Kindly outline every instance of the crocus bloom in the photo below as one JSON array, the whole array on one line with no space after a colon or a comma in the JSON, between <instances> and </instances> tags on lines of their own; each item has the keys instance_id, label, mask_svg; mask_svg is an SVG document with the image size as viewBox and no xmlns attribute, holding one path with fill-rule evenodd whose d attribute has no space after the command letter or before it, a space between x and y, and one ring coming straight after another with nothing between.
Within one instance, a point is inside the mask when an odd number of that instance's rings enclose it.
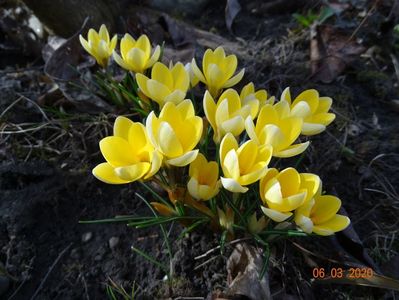
<instances>
[{"instance_id":1,"label":"crocus bloom","mask_svg":"<svg viewBox=\"0 0 399 300\"><path fill-rule=\"evenodd\" d=\"M236 140L232 134L228 132L223 139L220 145L219 153L221 166L225 177L221 177L223 187L231 192L244 193L249 189L244 186L254 183L264 176L267 171L267 166L270 161L272 154L272 149L268 146L259 147L255 142L250 140L239 146Z\"/></svg>"},{"instance_id":2,"label":"crocus bloom","mask_svg":"<svg viewBox=\"0 0 399 300\"><path fill-rule=\"evenodd\" d=\"M198 150L193 150L198 143L201 137L203 128L203 123L202 118L195 115L193 104L190 100L185 100L177 105L172 102L167 102L160 113L158 118L153 111L148 116L146 122L146 130L151 141L154 146L164 157L167 165L180 166L185 166L194 161L198 154Z\"/></svg>"},{"instance_id":3,"label":"crocus bloom","mask_svg":"<svg viewBox=\"0 0 399 300\"><path fill-rule=\"evenodd\" d=\"M148 139L144 125L140 123L133 122L127 118L123 117L118 117L114 124L114 135L103 138L100 142L100 150L106 161L96 166L92 172L94 176L105 183L114 184L120 184L127 183L142 179L147 179L154 175L160 169L162 162L162 155L156 151Z\"/></svg>"},{"instance_id":4,"label":"crocus bloom","mask_svg":"<svg viewBox=\"0 0 399 300\"><path fill-rule=\"evenodd\" d=\"M237 57L234 55L230 55L226 57L224 49L222 47L218 47L213 52L211 49L207 49L204 54L202 64L202 71L200 70L195 61L195 59L192 60L192 68L194 73L199 80L205 84L213 97L217 97L221 89L231 87L238 83L242 78L244 74L245 70L243 68L238 74L234 75L237 68Z\"/></svg>"},{"instance_id":5,"label":"crocus bloom","mask_svg":"<svg viewBox=\"0 0 399 300\"><path fill-rule=\"evenodd\" d=\"M279 102L274 105L267 104L261 108L255 126L252 118L248 117L245 121L245 128L249 137L259 145L269 145L273 147L273 156L286 158L297 155L305 151L309 144L308 142L293 144L300 134L302 127L302 119L297 117L289 117L288 114L289 108L287 102Z\"/></svg>"},{"instance_id":6,"label":"crocus bloom","mask_svg":"<svg viewBox=\"0 0 399 300\"><path fill-rule=\"evenodd\" d=\"M252 119L255 119L257 116L260 108L267 104L274 104L275 98L274 96L268 98L267 90L263 89L256 91L254 85L251 81L251 83L249 83L243 87L240 93L240 97L242 105L250 105L252 109L251 112Z\"/></svg>"},{"instance_id":7,"label":"crocus bloom","mask_svg":"<svg viewBox=\"0 0 399 300\"><path fill-rule=\"evenodd\" d=\"M292 103L289 87L282 92L281 101L286 101L290 106L290 112L291 116L299 117L303 119L303 123L301 133L304 135L314 135L324 131L329 124L335 119L335 114L328 112L332 104L332 99L329 97L320 97L318 91L314 89L305 90L296 97Z\"/></svg>"},{"instance_id":8,"label":"crocus bloom","mask_svg":"<svg viewBox=\"0 0 399 300\"><path fill-rule=\"evenodd\" d=\"M280 222L284 221L293 215L292 211L293 211L309 200L318 190L320 183L319 177L313 174L300 174L293 168L287 168L280 172L276 169L273 168L268 170L266 174L260 181L260 195L262 200L265 205L261 207L262 211L270 218L276 222Z\"/></svg>"},{"instance_id":9,"label":"crocus bloom","mask_svg":"<svg viewBox=\"0 0 399 300\"><path fill-rule=\"evenodd\" d=\"M156 102L162 107L167 103L170 102L177 104L183 101L190 84L190 79L189 75L185 69L183 64L179 63L170 68L159 62L154 64L151 73L151 79L142 74L138 73L136 75L137 82L140 89L145 95Z\"/></svg>"},{"instance_id":10,"label":"crocus bloom","mask_svg":"<svg viewBox=\"0 0 399 300\"><path fill-rule=\"evenodd\" d=\"M242 106L240 97L234 89L228 89L221 94L216 104L209 91L206 91L203 100L203 105L205 114L209 122L213 129L214 133L213 140L218 144L226 133L232 133L235 137L241 134L245 127L244 125L245 121L244 120L249 116L252 121L251 111L256 110L258 106L257 101L249 101L247 105Z\"/></svg>"},{"instance_id":11,"label":"crocus bloom","mask_svg":"<svg viewBox=\"0 0 399 300\"><path fill-rule=\"evenodd\" d=\"M189 171L190 180L188 182L187 187L190 195L196 199L201 200L208 200L214 197L218 193L220 188L219 173L219 169L218 164L214 161L208 162L203 154L199 153L196 159L190 164Z\"/></svg>"},{"instance_id":12,"label":"crocus bloom","mask_svg":"<svg viewBox=\"0 0 399 300\"><path fill-rule=\"evenodd\" d=\"M130 35L126 33L121 40L120 45L120 50L121 56L114 52L113 55L115 61L124 69L132 71L136 73L143 73L147 69L153 66L160 56L161 50L159 44L155 49L151 56L152 47L150 41L146 35L142 35L136 40Z\"/></svg>"},{"instance_id":13,"label":"crocus bloom","mask_svg":"<svg viewBox=\"0 0 399 300\"><path fill-rule=\"evenodd\" d=\"M98 33L93 29L88 30L88 36L87 40L82 37L84 36L79 35L80 42L83 47L90 55L94 57L99 65L103 67L107 66L109 58L114 50L116 46L117 42L117 34L110 40L109 34L107 28L104 24L102 24Z\"/></svg>"},{"instance_id":14,"label":"crocus bloom","mask_svg":"<svg viewBox=\"0 0 399 300\"><path fill-rule=\"evenodd\" d=\"M297 209L296 208L294 221L304 232L309 233L313 232L319 235L325 236L334 234L334 233L345 229L350 223L349 217L337 214L338 211L341 205L341 200L335 196L329 195L321 195L322 187L320 183L317 193L308 201Z\"/></svg>"},{"instance_id":15,"label":"crocus bloom","mask_svg":"<svg viewBox=\"0 0 399 300\"><path fill-rule=\"evenodd\" d=\"M185 68L187 72L189 75L190 79L190 83L191 87L195 87L199 82L199 81L198 77L194 74L191 64L192 63L186 63L185 66Z\"/></svg>"}]
</instances>

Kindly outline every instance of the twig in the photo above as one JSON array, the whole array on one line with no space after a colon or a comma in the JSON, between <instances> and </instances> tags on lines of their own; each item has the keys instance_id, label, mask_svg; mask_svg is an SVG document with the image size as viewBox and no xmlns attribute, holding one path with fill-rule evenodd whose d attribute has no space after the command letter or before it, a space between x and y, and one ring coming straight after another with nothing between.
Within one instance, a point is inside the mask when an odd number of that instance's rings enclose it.
<instances>
[{"instance_id":1,"label":"twig","mask_svg":"<svg viewBox=\"0 0 399 300\"><path fill-rule=\"evenodd\" d=\"M220 249L220 245L209 250L203 254L198 256L194 258L194 260L198 260L203 258L216 251L219 249ZM250 240L253 238L246 237L248 238L243 238L234 240L228 243L225 244L227 245L231 245L244 241Z\"/></svg>"},{"instance_id":2,"label":"twig","mask_svg":"<svg viewBox=\"0 0 399 300\"><path fill-rule=\"evenodd\" d=\"M33 295L30 300L34 300L39 293L41 289L42 289L50 274L53 270L62 257L69 249L72 245L72 243L70 243L58 256L50 267L48 271Z\"/></svg>"},{"instance_id":3,"label":"twig","mask_svg":"<svg viewBox=\"0 0 399 300\"><path fill-rule=\"evenodd\" d=\"M218 259L218 256L214 256L212 257L199 265L194 268L194 270L197 270L209 263L216 259L217 257Z\"/></svg>"}]
</instances>

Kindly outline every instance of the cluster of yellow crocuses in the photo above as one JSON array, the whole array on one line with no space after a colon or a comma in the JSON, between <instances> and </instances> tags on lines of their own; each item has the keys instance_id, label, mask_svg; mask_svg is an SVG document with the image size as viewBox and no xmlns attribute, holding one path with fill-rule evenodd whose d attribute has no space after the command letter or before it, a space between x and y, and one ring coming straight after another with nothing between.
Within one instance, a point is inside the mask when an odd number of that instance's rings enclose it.
<instances>
[{"instance_id":1,"label":"cluster of yellow crocuses","mask_svg":"<svg viewBox=\"0 0 399 300\"><path fill-rule=\"evenodd\" d=\"M306 90L293 99L288 87L283 92L278 102L263 89L256 90L253 83L246 84L240 92L232 88L244 77L244 68L236 73L238 64L236 55L227 55L222 47L204 52L201 69L194 59L185 65L179 62L166 65L160 62L161 47L157 46L153 49L147 36L143 35L136 39L126 33L120 42L120 54L116 53L117 36L110 39L108 31L103 24L98 33L90 28L87 40L80 36L80 40L85 50L94 57L99 65L106 68L112 55L115 62L134 76L138 86L137 94L142 95L143 101L152 101L157 104L158 109L148 112L145 122L135 122L121 115L115 121L113 135L100 140L100 149L106 161L93 168L93 174L101 181L112 184L118 184L155 179L157 175L162 176L171 174L170 170L179 168L181 176L167 182L171 185L184 185L192 198L203 205L212 199L217 199L222 188L233 193L235 197L247 192L254 183L259 182L260 208L264 215L259 222L266 226L265 216L276 222L293 221L303 232L329 235L346 228L350 222L348 217L337 214L342 202L336 197L322 194L322 182L316 174L300 173L292 167L280 171L269 166L272 157L287 158L303 153L309 145L309 141L300 141L298 137L314 135L324 131L336 116L329 112L332 102L330 97L321 97L315 89ZM202 107L196 113L193 101L187 98L187 92L194 88L201 90L204 85ZM251 214L249 226L256 229L256 215ZM220 215L226 215L223 209L227 203L216 204ZM223 226L227 222L224 217L219 223ZM196 115L203 110L204 116ZM201 87L195 87L201 81ZM206 158L213 156L213 161Z\"/></svg>"}]
</instances>

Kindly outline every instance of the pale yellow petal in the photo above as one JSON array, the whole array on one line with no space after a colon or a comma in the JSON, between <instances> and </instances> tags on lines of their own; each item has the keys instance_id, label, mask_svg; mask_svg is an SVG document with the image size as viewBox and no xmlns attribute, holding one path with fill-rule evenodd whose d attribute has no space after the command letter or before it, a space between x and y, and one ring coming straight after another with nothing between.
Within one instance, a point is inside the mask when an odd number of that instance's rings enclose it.
<instances>
[{"instance_id":1,"label":"pale yellow petal","mask_svg":"<svg viewBox=\"0 0 399 300\"><path fill-rule=\"evenodd\" d=\"M128 183L131 181L124 180L118 177L115 172L113 167L110 164L106 163L102 163L98 165L92 170L92 174L98 179L108 184L123 184Z\"/></svg>"},{"instance_id":2,"label":"pale yellow petal","mask_svg":"<svg viewBox=\"0 0 399 300\"><path fill-rule=\"evenodd\" d=\"M198 154L199 150L197 149L185 153L185 154L175 158L166 160L167 164L179 167L183 167L188 165L193 161L194 161Z\"/></svg>"},{"instance_id":3,"label":"pale yellow petal","mask_svg":"<svg viewBox=\"0 0 399 300\"><path fill-rule=\"evenodd\" d=\"M263 206L261 206L261 208L264 214L274 221L277 222L282 222L286 220L292 216L292 213L290 212L283 213L276 210L270 209Z\"/></svg>"},{"instance_id":4,"label":"pale yellow petal","mask_svg":"<svg viewBox=\"0 0 399 300\"><path fill-rule=\"evenodd\" d=\"M223 186L225 189L234 193L244 193L248 191L248 188L242 186L235 180L231 178L227 178L221 177L221 181Z\"/></svg>"},{"instance_id":5,"label":"pale yellow petal","mask_svg":"<svg viewBox=\"0 0 399 300\"><path fill-rule=\"evenodd\" d=\"M103 138L100 142L100 149L106 161L114 167L127 166L136 163L137 159L132 155L133 149L127 140L120 137L114 136L108 136L110 137Z\"/></svg>"}]
</instances>

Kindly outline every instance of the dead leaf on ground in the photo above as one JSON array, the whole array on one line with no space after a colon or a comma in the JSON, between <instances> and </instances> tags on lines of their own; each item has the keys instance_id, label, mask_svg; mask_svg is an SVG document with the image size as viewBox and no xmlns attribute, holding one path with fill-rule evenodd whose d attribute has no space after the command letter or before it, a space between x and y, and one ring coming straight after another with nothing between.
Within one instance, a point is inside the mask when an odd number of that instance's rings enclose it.
<instances>
[{"instance_id":1,"label":"dead leaf on ground","mask_svg":"<svg viewBox=\"0 0 399 300\"><path fill-rule=\"evenodd\" d=\"M225 10L225 20L227 29L229 30L232 35L233 33L232 26L236 17L239 13L241 10L241 6L238 0L227 0Z\"/></svg>"},{"instance_id":2,"label":"dead leaf on ground","mask_svg":"<svg viewBox=\"0 0 399 300\"><path fill-rule=\"evenodd\" d=\"M247 297L252 300L266 300L271 299L268 271L266 271L264 276L260 280L259 275L263 266L263 261L262 256L259 250L247 244L243 243L241 244L237 244L227 261L228 282L229 286L228 290L228 294L235 295L242 295Z\"/></svg>"},{"instance_id":3,"label":"dead leaf on ground","mask_svg":"<svg viewBox=\"0 0 399 300\"><path fill-rule=\"evenodd\" d=\"M83 57L83 49L79 40L79 34L85 31L86 26L86 22L77 33L67 40L53 52L46 62L44 69L45 73L56 83L66 99L75 105L77 109L81 111L94 113L108 111L112 110L111 106L94 94L88 86L93 83L91 71L88 68L94 64L91 58L84 60Z\"/></svg>"},{"instance_id":4,"label":"dead leaf on ground","mask_svg":"<svg viewBox=\"0 0 399 300\"><path fill-rule=\"evenodd\" d=\"M345 70L346 67L351 63L362 53L367 49L365 47L356 42L354 38L342 31L331 26L314 24L311 28L310 32L311 36L310 53L312 77L324 83L330 83Z\"/></svg>"}]
</instances>

